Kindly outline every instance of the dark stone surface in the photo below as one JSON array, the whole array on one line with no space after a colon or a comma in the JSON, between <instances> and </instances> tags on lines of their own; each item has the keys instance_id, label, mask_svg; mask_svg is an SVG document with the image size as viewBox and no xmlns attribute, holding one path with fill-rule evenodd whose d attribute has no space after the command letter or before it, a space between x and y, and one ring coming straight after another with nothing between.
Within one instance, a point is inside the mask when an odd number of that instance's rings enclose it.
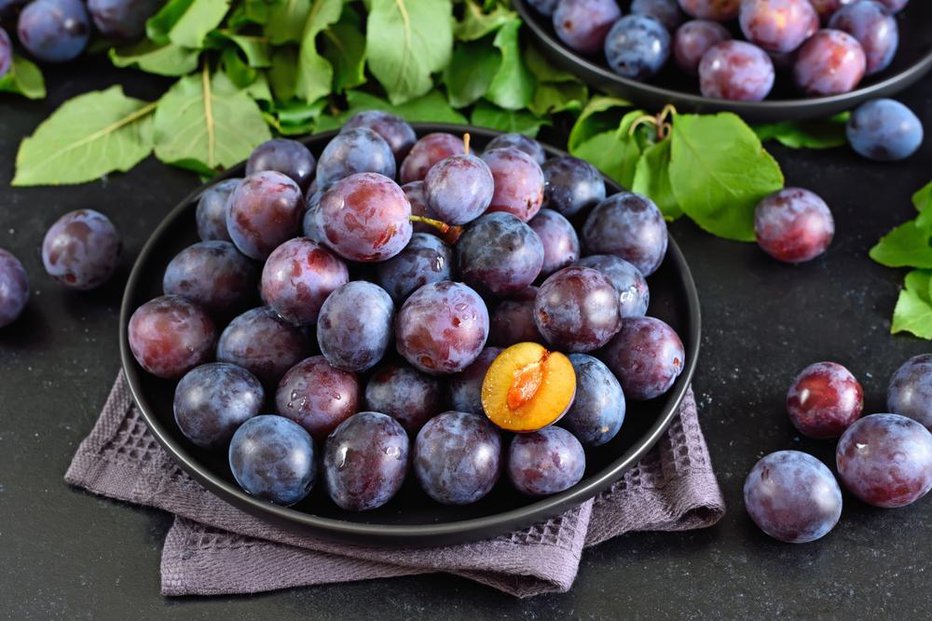
<instances>
[{"instance_id":1,"label":"dark stone surface","mask_svg":"<svg viewBox=\"0 0 932 621\"><path fill-rule=\"evenodd\" d=\"M739 494L744 476L759 456L778 449L802 448L831 463L833 443L800 440L782 411L785 392L795 373L814 360L843 362L864 384L868 412L883 411L887 379L908 356L932 350L932 343L889 334L889 321L903 273L869 261L866 252L883 232L914 215L908 197L932 177L932 137L928 137L920 153L903 164L866 163L847 149L799 152L773 148L790 183L807 187L823 196L836 215L837 237L826 257L796 268L775 263L752 245L716 240L684 220L671 227L692 265L704 307L704 349L695 382L705 432L729 507L727 517L713 529L683 534L633 534L586 551L572 592L519 601L459 578L432 576L318 587L250 597L167 599L159 597L159 556L171 518L163 513L123 505L69 489L61 480L74 450L90 428L118 370L117 316L122 287L134 256L163 215L198 183L195 177L149 159L130 173L78 187L10 189L16 144L68 96L122 81L130 95L153 99L166 83L128 71L115 71L98 59L49 70L50 98L38 104L0 94L0 243L24 260L34 292L24 317L0 334L0 616L12 618L239 618L422 617L489 619L555 617L697 618L702 617L824 616L856 618L931 618L928 569L932 550L932 498L893 512L869 508L847 495L841 523L826 539L802 546L779 544L757 531L743 511ZM38 251L46 228L62 213L83 206L107 212L123 234L126 250L118 277L102 290L88 293L66 292L43 273ZM932 134L932 78L902 96Z\"/></svg>"}]
</instances>

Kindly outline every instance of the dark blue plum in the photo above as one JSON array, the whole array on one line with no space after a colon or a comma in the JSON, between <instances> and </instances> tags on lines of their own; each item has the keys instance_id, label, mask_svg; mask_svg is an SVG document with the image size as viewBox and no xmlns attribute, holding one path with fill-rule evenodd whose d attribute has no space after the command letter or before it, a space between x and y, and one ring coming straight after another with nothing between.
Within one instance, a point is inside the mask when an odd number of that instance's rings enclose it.
<instances>
[{"instance_id":1,"label":"dark blue plum","mask_svg":"<svg viewBox=\"0 0 932 621\"><path fill-rule=\"evenodd\" d=\"M751 518L760 529L773 538L788 543L805 543L819 539L827 534L838 523L842 510L842 494L837 482L829 469L815 457L798 451L779 451L766 456L756 463L746 478L743 491L745 507Z\"/></svg>"},{"instance_id":2,"label":"dark blue plum","mask_svg":"<svg viewBox=\"0 0 932 621\"><path fill-rule=\"evenodd\" d=\"M347 131L361 127L371 129L382 137L390 147L394 155L396 162L401 162L411 149L417 139L416 135L412 127L402 118L387 112L378 110L370 110L357 113L344 124L341 131Z\"/></svg>"},{"instance_id":3,"label":"dark blue plum","mask_svg":"<svg viewBox=\"0 0 932 621\"><path fill-rule=\"evenodd\" d=\"M174 396L173 407L175 421L186 438L199 447L210 449L225 448L239 426L247 420L259 414L265 397L261 383L251 373L240 367L226 363L210 363L195 368L186 374L177 385Z\"/></svg>"},{"instance_id":4,"label":"dark blue plum","mask_svg":"<svg viewBox=\"0 0 932 621\"><path fill-rule=\"evenodd\" d=\"M240 253L230 241L204 241L187 247L174 257L167 267L163 279L163 290L165 294L182 296L220 316L229 316L243 310L256 300L258 288L259 273L257 265Z\"/></svg>"},{"instance_id":5,"label":"dark blue plum","mask_svg":"<svg viewBox=\"0 0 932 621\"><path fill-rule=\"evenodd\" d=\"M727 21L738 17L741 0L678 0L680 7L689 15L698 19L710 20L721 22Z\"/></svg>"},{"instance_id":6,"label":"dark blue plum","mask_svg":"<svg viewBox=\"0 0 932 621\"><path fill-rule=\"evenodd\" d=\"M227 205L230 196L242 180L237 178L223 180L209 187L200 196L196 210L196 218L198 234L201 240L206 241L218 240L223 241L231 241L226 219Z\"/></svg>"},{"instance_id":7,"label":"dark blue plum","mask_svg":"<svg viewBox=\"0 0 932 621\"><path fill-rule=\"evenodd\" d=\"M532 157L523 151L514 147L505 147L486 151L482 156L493 175L495 186L493 197L488 212L507 212L526 222L533 218L541 208L544 195L544 176L540 166Z\"/></svg>"},{"instance_id":8,"label":"dark blue plum","mask_svg":"<svg viewBox=\"0 0 932 621\"><path fill-rule=\"evenodd\" d=\"M909 505L926 495L932 488L932 433L915 420L895 414L873 414L860 419L850 426L841 437L836 448L836 461L839 477L847 490L864 502L881 508L894 508Z\"/></svg>"},{"instance_id":9,"label":"dark blue plum","mask_svg":"<svg viewBox=\"0 0 932 621\"><path fill-rule=\"evenodd\" d=\"M618 293L620 313L621 318L646 316L650 298L649 289L645 278L637 268L627 261L613 255L591 255L576 262L576 265L598 270L610 280Z\"/></svg>"},{"instance_id":10,"label":"dark blue plum","mask_svg":"<svg viewBox=\"0 0 932 621\"><path fill-rule=\"evenodd\" d=\"M222 333L217 346L217 359L222 362L229 362L247 369L262 381L266 387L275 387L286 372L310 353L310 340L304 331L289 324L284 320L270 307L260 307L245 312L232 320Z\"/></svg>"},{"instance_id":11,"label":"dark blue plum","mask_svg":"<svg viewBox=\"0 0 932 621\"><path fill-rule=\"evenodd\" d=\"M394 361L380 367L372 374L365 388L365 401L367 409L381 412L393 417L411 434L416 434L427 421L447 409L446 391L442 383L436 378L418 371L406 363L399 361Z\"/></svg>"},{"instance_id":12,"label":"dark blue plum","mask_svg":"<svg viewBox=\"0 0 932 621\"><path fill-rule=\"evenodd\" d=\"M594 206L606 198L606 192L604 178L594 166L584 160L570 156L563 156L547 160L542 167L545 179L545 187L543 207L554 210L569 218Z\"/></svg>"},{"instance_id":13,"label":"dark blue plum","mask_svg":"<svg viewBox=\"0 0 932 621\"><path fill-rule=\"evenodd\" d=\"M866 59L866 68L865 75L871 75L882 71L889 67L897 51L899 38L897 21L880 2L869 0L858 0L860 1L842 7L833 15L828 24L829 28L843 31L854 37L862 46Z\"/></svg>"},{"instance_id":14,"label":"dark blue plum","mask_svg":"<svg viewBox=\"0 0 932 621\"><path fill-rule=\"evenodd\" d=\"M318 227L317 212L323 193L318 191L308 196L306 202L306 209L302 223L302 230L304 237L308 238L316 242L323 244L324 240L323 234Z\"/></svg>"},{"instance_id":15,"label":"dark blue plum","mask_svg":"<svg viewBox=\"0 0 932 621\"><path fill-rule=\"evenodd\" d=\"M745 41L725 40L711 46L702 57L698 67L701 94L705 97L739 101L760 101L767 97L773 86L775 78L775 70L773 61L768 54L756 46Z\"/></svg>"},{"instance_id":16,"label":"dark blue plum","mask_svg":"<svg viewBox=\"0 0 932 621\"><path fill-rule=\"evenodd\" d=\"M548 17L552 15L559 0L528 0L528 3L536 10L543 15Z\"/></svg>"},{"instance_id":17,"label":"dark blue plum","mask_svg":"<svg viewBox=\"0 0 932 621\"><path fill-rule=\"evenodd\" d=\"M360 388L357 376L353 373L335 368L322 356L313 356L303 360L289 369L282 378L275 392L275 400L278 413L299 424L317 440L322 442L338 425L358 411Z\"/></svg>"},{"instance_id":18,"label":"dark blue plum","mask_svg":"<svg viewBox=\"0 0 932 621\"><path fill-rule=\"evenodd\" d=\"M486 146L487 151L499 148L513 147L529 155L541 166L545 163L546 158L546 154L540 143L535 139L519 133L508 133L501 134L492 139Z\"/></svg>"},{"instance_id":19,"label":"dark blue plum","mask_svg":"<svg viewBox=\"0 0 932 621\"><path fill-rule=\"evenodd\" d=\"M12 47L12 43L6 31L0 26L0 79L8 73L12 66L12 58L13 54Z\"/></svg>"},{"instance_id":20,"label":"dark blue plum","mask_svg":"<svg viewBox=\"0 0 932 621\"><path fill-rule=\"evenodd\" d=\"M533 286L516 293L499 303L492 311L490 317L490 325L489 344L501 347L506 347L523 342L534 342L541 343L545 342L536 325L534 318L534 303L539 288Z\"/></svg>"},{"instance_id":21,"label":"dark blue plum","mask_svg":"<svg viewBox=\"0 0 932 621\"><path fill-rule=\"evenodd\" d=\"M655 272L665 257L668 244L667 226L659 209L648 197L629 192L621 192L608 198L595 207L586 220L582 229L582 240L585 251L589 254L608 254L617 256L633 264L646 277Z\"/></svg>"},{"instance_id":22,"label":"dark blue plum","mask_svg":"<svg viewBox=\"0 0 932 621\"><path fill-rule=\"evenodd\" d=\"M601 352L601 358L616 376L628 398L641 401L656 398L669 390L685 366L685 351L682 341L673 329L663 321L650 317L624 319L618 333Z\"/></svg>"},{"instance_id":23,"label":"dark blue plum","mask_svg":"<svg viewBox=\"0 0 932 621\"><path fill-rule=\"evenodd\" d=\"M408 243L413 232L410 219L411 206L404 192L392 179L376 173L367 172L354 174L338 181L323 194L316 212L316 224L320 235L328 246L344 258L360 262L380 262L397 255Z\"/></svg>"},{"instance_id":24,"label":"dark blue plum","mask_svg":"<svg viewBox=\"0 0 932 621\"><path fill-rule=\"evenodd\" d=\"M276 171L262 171L246 177L230 194L226 215L227 228L233 242L242 253L253 259L264 260L280 245L295 236L300 228L304 202L301 190L292 179Z\"/></svg>"},{"instance_id":25,"label":"dark blue plum","mask_svg":"<svg viewBox=\"0 0 932 621\"><path fill-rule=\"evenodd\" d=\"M530 226L511 214L498 212L484 215L471 224L461 236L456 246L457 270L463 281L482 293L498 296L507 296L522 290L531 285L541 272L544 260L544 247L539 237Z\"/></svg>"},{"instance_id":26,"label":"dark blue plum","mask_svg":"<svg viewBox=\"0 0 932 621\"><path fill-rule=\"evenodd\" d=\"M552 495L566 490L579 482L584 475L586 461L583 446L575 436L565 429L558 427L550 427L531 433L515 435L509 449L507 471L511 482L517 490L527 495L538 496Z\"/></svg>"},{"instance_id":27,"label":"dark blue plum","mask_svg":"<svg viewBox=\"0 0 932 621\"><path fill-rule=\"evenodd\" d=\"M527 223L538 236L544 249L544 258L539 276L545 277L571 264L578 259L580 252L580 244L575 228L566 218L556 211L548 209L543 209Z\"/></svg>"},{"instance_id":28,"label":"dark blue plum","mask_svg":"<svg viewBox=\"0 0 932 621\"><path fill-rule=\"evenodd\" d=\"M295 238L284 243L273 251L264 265L261 278L261 292L263 300L283 318L294 325L308 325L316 323L323 304L330 294L349 281L349 272L345 263L321 244L307 238Z\"/></svg>"},{"instance_id":29,"label":"dark blue plum","mask_svg":"<svg viewBox=\"0 0 932 621\"><path fill-rule=\"evenodd\" d=\"M786 401L787 412L792 423L803 435L818 439L837 438L856 420L861 416L863 405L863 389L855 377L842 365L832 362L819 362L807 366L795 379L788 391Z\"/></svg>"},{"instance_id":30,"label":"dark blue plum","mask_svg":"<svg viewBox=\"0 0 932 621\"><path fill-rule=\"evenodd\" d=\"M359 412L340 424L327 438L324 451L323 470L328 492L332 500L342 509L356 511L372 510L386 504L396 494L403 484L408 468L409 440L407 433L397 421L386 414L374 412Z\"/></svg>"},{"instance_id":31,"label":"dark blue plum","mask_svg":"<svg viewBox=\"0 0 932 621\"><path fill-rule=\"evenodd\" d=\"M676 30L684 20L684 15L680 9L676 0L633 0L630 9L631 13L651 17L657 20L671 33Z\"/></svg>"},{"instance_id":32,"label":"dark blue plum","mask_svg":"<svg viewBox=\"0 0 932 621\"><path fill-rule=\"evenodd\" d=\"M249 494L280 505L288 506L303 500L310 492L317 478L317 462L312 438L302 427L284 417L272 415L260 415L247 420L234 434L230 444L229 453L230 468L237 483Z\"/></svg>"},{"instance_id":33,"label":"dark blue plum","mask_svg":"<svg viewBox=\"0 0 932 621\"><path fill-rule=\"evenodd\" d=\"M71 289L88 290L98 287L108 281L116 269L122 250L120 235L110 220L104 215L94 210L82 209L65 214L55 222L45 235L42 247L42 258L46 272L61 284Z\"/></svg>"},{"instance_id":34,"label":"dark blue plum","mask_svg":"<svg viewBox=\"0 0 932 621\"><path fill-rule=\"evenodd\" d=\"M639 80L647 80L659 72L671 55L671 38L669 33L657 19L640 15L629 15L622 18L615 23L605 38L604 49L607 61L612 70L623 77Z\"/></svg>"},{"instance_id":35,"label":"dark blue plum","mask_svg":"<svg viewBox=\"0 0 932 621\"><path fill-rule=\"evenodd\" d=\"M833 240L835 227L831 212L823 200L813 192L800 188L791 187L779 191L763 199L755 209L755 234L758 245L768 254L778 260L789 263L797 263L811 260L825 252Z\"/></svg>"},{"instance_id":36,"label":"dark blue plum","mask_svg":"<svg viewBox=\"0 0 932 621\"><path fill-rule=\"evenodd\" d=\"M396 303L401 304L413 292L426 284L452 279L453 249L447 244L435 236L424 233L415 233L406 247L397 255L388 260L377 265L377 281L391 296Z\"/></svg>"},{"instance_id":37,"label":"dark blue plum","mask_svg":"<svg viewBox=\"0 0 932 621\"><path fill-rule=\"evenodd\" d=\"M449 281L443 281L423 286L408 297L397 315L395 329L397 350L408 362L421 371L434 375L447 375L464 370L478 357L487 340L489 328L489 319L487 307L479 294L466 285Z\"/></svg>"},{"instance_id":38,"label":"dark blue plum","mask_svg":"<svg viewBox=\"0 0 932 621\"><path fill-rule=\"evenodd\" d=\"M461 225L473 221L485 212L492 200L494 189L494 182L491 171L484 161L472 154L460 154L441 160L430 169L424 181L424 190L427 203L440 220L448 224Z\"/></svg>"},{"instance_id":39,"label":"dark blue plum","mask_svg":"<svg viewBox=\"0 0 932 621\"><path fill-rule=\"evenodd\" d=\"M602 49L607 33L612 26L622 15L616 0L559 0L552 16L553 26L558 38L571 49L584 54L593 54Z\"/></svg>"},{"instance_id":40,"label":"dark blue plum","mask_svg":"<svg viewBox=\"0 0 932 621\"><path fill-rule=\"evenodd\" d=\"M912 357L897 370L892 377L888 388L887 399L887 404L891 412L914 419L932 431L932 354L923 354Z\"/></svg>"},{"instance_id":41,"label":"dark blue plum","mask_svg":"<svg viewBox=\"0 0 932 621\"><path fill-rule=\"evenodd\" d=\"M402 185L424 180L429 171L436 163L451 156L465 153L464 141L459 137L446 133L430 133L419 139L413 146L401 165L399 175L399 179Z\"/></svg>"},{"instance_id":42,"label":"dark blue plum","mask_svg":"<svg viewBox=\"0 0 932 621\"><path fill-rule=\"evenodd\" d=\"M866 67L866 56L859 42L852 36L839 30L825 29L817 32L799 48L793 69L794 80L798 88L809 96L830 96L846 93L854 89L865 75Z\"/></svg>"},{"instance_id":43,"label":"dark blue plum","mask_svg":"<svg viewBox=\"0 0 932 621\"><path fill-rule=\"evenodd\" d=\"M132 354L141 367L151 374L161 378L170 379L179 378L193 368L210 360L217 339L215 325L206 310L182 297L169 295L153 299L136 309L129 321L128 330L128 341Z\"/></svg>"},{"instance_id":44,"label":"dark blue plum","mask_svg":"<svg viewBox=\"0 0 932 621\"><path fill-rule=\"evenodd\" d=\"M550 276L540 287L534 303L534 317L538 329L548 343L559 350L570 352L587 352L596 350L606 344L618 331L621 324L618 294L610 280L599 271L589 268L572 266L563 269Z\"/></svg>"},{"instance_id":45,"label":"dark blue plum","mask_svg":"<svg viewBox=\"0 0 932 621\"><path fill-rule=\"evenodd\" d=\"M692 20L681 25L674 33L672 45L673 56L680 69L691 75L697 75L701 59L710 48L718 43L731 39L731 35L726 27L717 22L705 20Z\"/></svg>"},{"instance_id":46,"label":"dark blue plum","mask_svg":"<svg viewBox=\"0 0 932 621\"><path fill-rule=\"evenodd\" d=\"M337 181L358 173L368 172L381 174L391 179L395 178L396 168L395 159L390 146L377 132L364 127L360 127L340 133L331 140L321 154L317 166L317 181L319 189L327 190Z\"/></svg>"},{"instance_id":47,"label":"dark blue plum","mask_svg":"<svg viewBox=\"0 0 932 621\"><path fill-rule=\"evenodd\" d=\"M25 270L21 262L11 253L4 249L0 248L0 328L9 325L21 315L29 299L29 281Z\"/></svg>"},{"instance_id":48,"label":"dark blue plum","mask_svg":"<svg viewBox=\"0 0 932 621\"><path fill-rule=\"evenodd\" d=\"M498 480L502 469L502 445L499 431L485 416L451 411L439 415L428 421L418 434L415 442L413 464L414 471L423 490L432 498L441 503L451 505L461 505L473 503L488 494Z\"/></svg>"},{"instance_id":49,"label":"dark blue plum","mask_svg":"<svg viewBox=\"0 0 932 621\"><path fill-rule=\"evenodd\" d=\"M451 408L457 411L478 414L484 414L481 398L482 386L487 370L497 356L502 352L502 348L496 347L486 347L472 364L463 371L450 377L449 381L450 403Z\"/></svg>"},{"instance_id":50,"label":"dark blue plum","mask_svg":"<svg viewBox=\"0 0 932 621\"><path fill-rule=\"evenodd\" d=\"M52 63L69 61L77 57L86 48L91 32L90 19L84 4L79 0L35 0L24 8L19 17L17 31L20 43L38 60Z\"/></svg>"},{"instance_id":51,"label":"dark blue plum","mask_svg":"<svg viewBox=\"0 0 932 621\"><path fill-rule=\"evenodd\" d=\"M893 161L905 159L915 153L922 144L924 134L923 127L919 119L909 108L897 101L890 99L878 99L864 103L853 111L847 123L846 132L849 143L856 152L866 158L881 161Z\"/></svg>"},{"instance_id":52,"label":"dark blue plum","mask_svg":"<svg viewBox=\"0 0 932 621\"><path fill-rule=\"evenodd\" d=\"M626 402L623 391L617 379L607 366L598 359L586 354L575 353L568 356L576 375L576 393L572 405L558 424L571 432L585 446L600 446L612 440L617 434L623 424L626 412Z\"/></svg>"},{"instance_id":53,"label":"dark blue plum","mask_svg":"<svg viewBox=\"0 0 932 621\"><path fill-rule=\"evenodd\" d=\"M314 175L316 164L315 158L304 144L294 140L278 138L269 140L261 144L253 150L246 164L246 176L259 172L271 170L284 174L297 183L301 190L306 192Z\"/></svg>"},{"instance_id":54,"label":"dark blue plum","mask_svg":"<svg viewBox=\"0 0 932 621\"><path fill-rule=\"evenodd\" d=\"M124 41L132 41L141 38L145 33L146 20L153 15L165 4L164 0L87 0L88 10L98 31L106 37Z\"/></svg>"},{"instance_id":55,"label":"dark blue plum","mask_svg":"<svg viewBox=\"0 0 932 621\"><path fill-rule=\"evenodd\" d=\"M778 54L786 54L792 52L819 29L819 16L809 0L743 0L740 8L739 21L742 32L749 41L767 52Z\"/></svg>"},{"instance_id":56,"label":"dark blue plum","mask_svg":"<svg viewBox=\"0 0 932 621\"><path fill-rule=\"evenodd\" d=\"M317 324L317 339L322 353L333 366L350 371L362 371L372 368L382 359L392 342L393 323L395 308L390 295L379 286L365 281L353 281L342 286L331 293L322 306Z\"/></svg>"}]
</instances>

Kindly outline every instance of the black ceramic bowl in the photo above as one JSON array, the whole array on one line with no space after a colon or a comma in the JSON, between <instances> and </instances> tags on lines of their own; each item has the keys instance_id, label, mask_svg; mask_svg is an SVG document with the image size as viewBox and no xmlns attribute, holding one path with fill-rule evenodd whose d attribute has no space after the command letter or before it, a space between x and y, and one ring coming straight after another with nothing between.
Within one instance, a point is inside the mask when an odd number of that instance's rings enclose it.
<instances>
[{"instance_id":1,"label":"black ceramic bowl","mask_svg":"<svg viewBox=\"0 0 932 621\"><path fill-rule=\"evenodd\" d=\"M686 366L671 391L662 397L645 403L629 402L626 419L618 436L607 445L588 450L586 475L578 485L560 494L541 499L521 496L502 480L486 498L474 504L460 507L443 506L427 498L410 475L401 491L389 504L372 512L358 513L340 510L330 500L320 483L307 499L288 509L249 496L234 483L224 450L215 454L196 447L183 437L173 419L172 400L176 382L161 380L144 372L131 355L127 339L127 324L136 307L162 293L161 283L165 266L179 250L197 241L194 209L203 187L186 198L162 222L142 249L128 280L122 304L120 334L122 365L135 400L153 435L177 461L179 465L212 492L242 510L295 530L357 543L414 546L438 545L490 537L534 524L585 501L613 483L656 443L673 419L695 370L700 340L700 310L696 288L683 255L672 239L663 265L649 280L651 291L650 314L666 320L682 337L686 351ZM420 136L433 131L463 133L467 128L451 125L417 125L416 130ZM335 131L308 138L306 144L318 156ZM474 146L481 148L497 133L469 127ZM226 176L243 176L244 166L233 168ZM556 149L547 148L549 156L564 155ZM620 189L609 181L611 194Z\"/></svg>"},{"instance_id":2,"label":"black ceramic bowl","mask_svg":"<svg viewBox=\"0 0 932 621\"><path fill-rule=\"evenodd\" d=\"M932 68L932 3L927 0L913 0L897 16L900 38L899 48L891 66L879 74L866 78L855 91L835 96L807 98L794 89L791 76L785 71L778 71L773 92L763 102L743 102L706 98L699 94L698 79L683 73L671 59L663 70L650 82L641 82L619 76L609 68L601 51L591 56L584 56L568 48L556 37L551 19L540 14L524 0L512 0L514 6L526 24L533 40L554 65L575 75L594 88L620 96L652 112L659 112L665 104L672 104L681 112L709 112L728 111L734 112L751 122L771 122L826 117L849 109L866 100L891 96L918 81ZM620 2L626 15L629 2Z\"/></svg>"}]
</instances>

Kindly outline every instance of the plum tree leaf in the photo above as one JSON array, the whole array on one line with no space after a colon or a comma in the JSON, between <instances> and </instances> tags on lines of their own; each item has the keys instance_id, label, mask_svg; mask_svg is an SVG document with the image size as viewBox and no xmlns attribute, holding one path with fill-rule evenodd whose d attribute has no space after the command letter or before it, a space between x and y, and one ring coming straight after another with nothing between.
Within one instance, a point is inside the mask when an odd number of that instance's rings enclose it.
<instances>
[{"instance_id":1,"label":"plum tree leaf","mask_svg":"<svg viewBox=\"0 0 932 621\"><path fill-rule=\"evenodd\" d=\"M369 0L370 11L368 16L366 53L369 69L385 90L392 104L399 104L426 94L433 87L432 74L441 70L449 63L452 54L453 34L452 6L450 0Z\"/></svg>"},{"instance_id":2,"label":"plum tree leaf","mask_svg":"<svg viewBox=\"0 0 932 621\"><path fill-rule=\"evenodd\" d=\"M519 44L519 29L522 21L513 18L499 29L493 41L493 45L501 52L501 61L485 95L486 99L502 108L509 110L519 110L527 107L533 98L535 86L535 79L524 63Z\"/></svg>"},{"instance_id":3,"label":"plum tree leaf","mask_svg":"<svg viewBox=\"0 0 932 621\"><path fill-rule=\"evenodd\" d=\"M87 93L65 102L28 137L21 144L16 161L16 173L11 185L18 186L51 185L79 183L95 180L113 171L127 171L151 153L153 146L153 132L152 113L157 105L125 96L120 86L114 86L106 90Z\"/></svg>"},{"instance_id":4,"label":"plum tree leaf","mask_svg":"<svg viewBox=\"0 0 932 621\"><path fill-rule=\"evenodd\" d=\"M894 228L880 239L878 243L869 251L870 258L879 263L888 267L910 267L932 269L932 231L917 225L917 220L911 220Z\"/></svg>"},{"instance_id":5,"label":"plum tree leaf","mask_svg":"<svg viewBox=\"0 0 932 621\"><path fill-rule=\"evenodd\" d=\"M180 47L172 43L160 45L148 40L144 40L134 45L120 48L110 48L109 55L111 62L118 67L133 67L149 73L165 76L181 76L189 73L197 69L198 51Z\"/></svg>"},{"instance_id":6,"label":"plum tree leaf","mask_svg":"<svg viewBox=\"0 0 932 621\"><path fill-rule=\"evenodd\" d=\"M932 270L913 270L907 274L904 287L901 291L894 310L890 333L908 332L922 338L932 340Z\"/></svg>"},{"instance_id":7,"label":"plum tree leaf","mask_svg":"<svg viewBox=\"0 0 932 621\"><path fill-rule=\"evenodd\" d=\"M365 67L365 50L366 40L361 30L360 19L358 15L348 7L344 7L343 14L338 22L323 32L324 36L322 43L322 54L329 62L333 69L333 92L342 93L349 89L357 87L366 82Z\"/></svg>"},{"instance_id":8,"label":"plum tree leaf","mask_svg":"<svg viewBox=\"0 0 932 621\"><path fill-rule=\"evenodd\" d=\"M311 9L311 0L281 0L271 5L265 22L264 31L270 42L275 45L279 45L287 43L297 43L301 41L308 15Z\"/></svg>"},{"instance_id":9,"label":"plum tree leaf","mask_svg":"<svg viewBox=\"0 0 932 621\"><path fill-rule=\"evenodd\" d=\"M458 108L473 104L487 93L494 77L502 61L501 54L493 47L483 42L473 42L459 45L454 51L450 63L443 72L443 81L446 87L449 100L451 105Z\"/></svg>"},{"instance_id":10,"label":"plum tree leaf","mask_svg":"<svg viewBox=\"0 0 932 621\"><path fill-rule=\"evenodd\" d=\"M675 198L670 181L669 167L670 161L670 140L664 140L647 147L641 155L637 163L631 186L631 191L650 197L661 211L667 220L674 220L681 216L682 212Z\"/></svg>"},{"instance_id":11,"label":"plum tree leaf","mask_svg":"<svg viewBox=\"0 0 932 621\"><path fill-rule=\"evenodd\" d=\"M700 115L682 114L674 116L671 141L670 181L674 196L683 211L703 229L717 236L738 241L754 241L753 212L760 199L784 187L784 178L779 166L772 156L764 150L758 137L738 116L731 113L720 113L715 115Z\"/></svg>"},{"instance_id":12,"label":"plum tree leaf","mask_svg":"<svg viewBox=\"0 0 932 621\"><path fill-rule=\"evenodd\" d=\"M169 42L181 47L196 49L202 48L208 33L218 27L229 9L231 0L169 0L160 11L147 20L146 31L148 36L153 42L164 45Z\"/></svg>"},{"instance_id":13,"label":"plum tree leaf","mask_svg":"<svg viewBox=\"0 0 932 621\"><path fill-rule=\"evenodd\" d=\"M329 94L332 88L333 69L328 60L320 55L317 48L317 36L325 29L339 20L343 6L343 0L313 0L311 7L306 20L299 51L295 91L296 95L309 103Z\"/></svg>"},{"instance_id":14,"label":"plum tree leaf","mask_svg":"<svg viewBox=\"0 0 932 621\"><path fill-rule=\"evenodd\" d=\"M511 133L521 133L532 137L536 136L541 126L548 122L527 111L521 110L505 110L483 101L476 105L471 115L471 123L478 126L490 128L500 131Z\"/></svg>"},{"instance_id":15,"label":"plum tree leaf","mask_svg":"<svg viewBox=\"0 0 932 621\"><path fill-rule=\"evenodd\" d=\"M206 64L202 72L183 77L171 87L158 103L154 118L155 155L164 162L205 174L213 174L219 170L234 165L247 158L254 147L271 137L270 131L255 101L244 91L236 88L224 73L218 72L211 77Z\"/></svg>"},{"instance_id":16,"label":"plum tree leaf","mask_svg":"<svg viewBox=\"0 0 932 621\"><path fill-rule=\"evenodd\" d=\"M0 79L0 92L8 92L22 95L29 99L43 99L46 95L46 91L43 76L40 69L32 62L20 56L14 54L9 72Z\"/></svg>"}]
</instances>

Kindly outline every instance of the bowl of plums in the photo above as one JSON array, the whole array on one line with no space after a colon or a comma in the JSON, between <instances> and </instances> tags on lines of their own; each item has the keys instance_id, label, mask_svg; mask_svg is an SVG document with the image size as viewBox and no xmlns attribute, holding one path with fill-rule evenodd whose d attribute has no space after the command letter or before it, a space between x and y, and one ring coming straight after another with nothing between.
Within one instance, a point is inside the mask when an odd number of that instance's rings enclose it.
<instances>
[{"instance_id":1,"label":"bowl of plums","mask_svg":"<svg viewBox=\"0 0 932 621\"><path fill-rule=\"evenodd\" d=\"M494 536L543 521L608 489L656 443L676 415L696 365L700 325L698 298L688 267L656 206L644 196L621 190L587 163L520 135L452 125L412 125L386 112L366 111L352 116L340 130L300 141L276 139L257 147L247 162L189 196L161 223L142 251L127 283L121 318L122 361L131 391L152 433L185 470L215 494L245 511L297 530L365 544L438 545Z\"/></svg>"},{"instance_id":2,"label":"bowl of plums","mask_svg":"<svg viewBox=\"0 0 932 621\"><path fill-rule=\"evenodd\" d=\"M614 93L654 110L671 103L683 112L733 111L752 121L781 121L832 116L873 98L892 95L921 79L932 67L932 2L901 0L631 0L513 0L535 41L555 65L580 77L594 87Z\"/></svg>"}]
</instances>

